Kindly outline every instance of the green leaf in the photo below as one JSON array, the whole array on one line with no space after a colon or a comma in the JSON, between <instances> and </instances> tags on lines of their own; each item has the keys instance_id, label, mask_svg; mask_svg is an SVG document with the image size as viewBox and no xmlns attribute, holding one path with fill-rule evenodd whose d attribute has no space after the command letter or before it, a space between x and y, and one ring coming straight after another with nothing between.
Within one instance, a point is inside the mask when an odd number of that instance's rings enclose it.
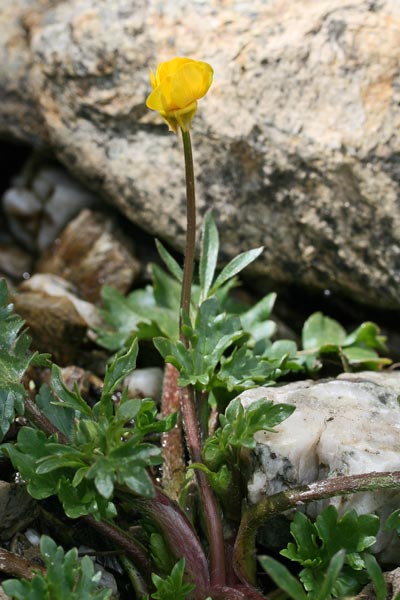
<instances>
[{"instance_id":1,"label":"green leaf","mask_svg":"<svg viewBox=\"0 0 400 600\"><path fill-rule=\"evenodd\" d=\"M291 533L295 541L288 544L287 548L281 551L282 555L293 561L298 562L304 567L299 576L306 590L311 593L310 598L317 600L332 595L339 598L355 595L367 581L365 557L369 548L375 543L377 533L379 529L379 518L375 515L359 515L354 511L348 511L340 519L335 506L329 506L319 514L314 524L304 513L296 512L291 527ZM342 561L340 552L345 552L344 563L339 567Z\"/></svg>"},{"instance_id":2,"label":"green leaf","mask_svg":"<svg viewBox=\"0 0 400 600\"><path fill-rule=\"evenodd\" d=\"M170 573L173 567L173 561L170 548L168 546L162 535L158 533L151 533L149 543L149 547L152 559L156 566L159 573L165 574Z\"/></svg>"},{"instance_id":3,"label":"green leaf","mask_svg":"<svg viewBox=\"0 0 400 600\"><path fill-rule=\"evenodd\" d=\"M258 258L263 251L264 247L260 247L242 253L232 259L225 267L221 272L213 284L209 294L210 295L220 288L226 281L232 278L236 275L252 262Z\"/></svg>"},{"instance_id":4,"label":"green leaf","mask_svg":"<svg viewBox=\"0 0 400 600\"><path fill-rule=\"evenodd\" d=\"M294 577L286 567L274 559L268 556L259 556L258 559L261 565L265 571L271 578L278 587L280 589L287 593L292 600L306 600L307 598L303 588L296 578Z\"/></svg>"},{"instance_id":5,"label":"green leaf","mask_svg":"<svg viewBox=\"0 0 400 600\"><path fill-rule=\"evenodd\" d=\"M71 438L75 413L75 411L68 407L60 405L49 386L43 383L35 399L38 406L43 413L60 432L64 434L67 438Z\"/></svg>"},{"instance_id":6,"label":"green leaf","mask_svg":"<svg viewBox=\"0 0 400 600\"><path fill-rule=\"evenodd\" d=\"M370 547L375 543L377 534L379 529L379 517L371 514L366 514L358 516L354 510L348 511L339 519L335 506L330 506L316 518L316 526L319 535L328 548L336 551L343 547L349 552L361 552Z\"/></svg>"},{"instance_id":7,"label":"green leaf","mask_svg":"<svg viewBox=\"0 0 400 600\"><path fill-rule=\"evenodd\" d=\"M200 259L199 270L200 292L200 303L204 302L207 298L214 276L217 263L219 248L219 237L217 228L211 212L208 212L205 217L203 226Z\"/></svg>"},{"instance_id":8,"label":"green leaf","mask_svg":"<svg viewBox=\"0 0 400 600\"><path fill-rule=\"evenodd\" d=\"M107 367L104 380L102 395L111 395L116 389L119 384L135 369L138 350L138 343L136 338L127 351L123 353L118 354Z\"/></svg>"},{"instance_id":9,"label":"green leaf","mask_svg":"<svg viewBox=\"0 0 400 600\"><path fill-rule=\"evenodd\" d=\"M276 326L275 322L269 319L276 299L276 293L270 293L259 301L259 302L245 312L240 315L243 330L250 334L252 341L252 346L263 341L266 346L265 342L269 342L270 339L276 331Z\"/></svg>"},{"instance_id":10,"label":"green leaf","mask_svg":"<svg viewBox=\"0 0 400 600\"><path fill-rule=\"evenodd\" d=\"M183 277L183 270L177 262L166 249L160 241L156 239L155 241L158 252L163 261L175 279L180 283L182 283Z\"/></svg>"},{"instance_id":11,"label":"green leaf","mask_svg":"<svg viewBox=\"0 0 400 600\"><path fill-rule=\"evenodd\" d=\"M316 596L316 600L325 600L331 597L336 582L343 567L344 562L346 555L346 551L347 550L343 549L334 554L329 563L324 579L320 588Z\"/></svg>"},{"instance_id":12,"label":"green leaf","mask_svg":"<svg viewBox=\"0 0 400 600\"><path fill-rule=\"evenodd\" d=\"M318 566L323 562L323 558L320 553L319 545L316 543L317 535L317 531L315 526L307 516L300 512L296 512L290 528L295 543L289 543L286 549L279 551L281 555L306 566Z\"/></svg>"},{"instance_id":13,"label":"green leaf","mask_svg":"<svg viewBox=\"0 0 400 600\"><path fill-rule=\"evenodd\" d=\"M205 464L201 463L192 463L189 468L194 469L200 470L206 474L213 489L219 496L223 496L229 490L232 479L232 474L230 470L226 464L222 465L218 472L214 472L209 469Z\"/></svg>"},{"instance_id":14,"label":"green leaf","mask_svg":"<svg viewBox=\"0 0 400 600\"><path fill-rule=\"evenodd\" d=\"M365 566L373 584L375 591L377 600L385 600L387 592L386 583L381 569L376 559L372 554L368 553L364 553L363 558L365 562Z\"/></svg>"},{"instance_id":15,"label":"green leaf","mask_svg":"<svg viewBox=\"0 0 400 600\"><path fill-rule=\"evenodd\" d=\"M395 529L400 530L400 509L397 509L389 515L389 516L386 520L384 527L384 530L387 531L391 529Z\"/></svg>"},{"instance_id":16,"label":"green leaf","mask_svg":"<svg viewBox=\"0 0 400 600\"><path fill-rule=\"evenodd\" d=\"M40 543L41 555L47 568L45 574L36 573L31 580L18 579L3 581L2 586L6 593L17 600L51 600L55 599L70 600L107 600L111 595L111 590L100 590L98 586L101 576L100 572L95 573L93 563L87 555L79 562L77 549L73 548L66 553L61 547L57 547L54 541L46 536L42 536Z\"/></svg>"},{"instance_id":17,"label":"green leaf","mask_svg":"<svg viewBox=\"0 0 400 600\"><path fill-rule=\"evenodd\" d=\"M391 364L391 360L387 358L379 357L377 353L373 349L369 348L365 348L356 346L351 346L341 349L344 355L351 365L361 365L365 368L372 370L375 370L383 366Z\"/></svg>"},{"instance_id":18,"label":"green leaf","mask_svg":"<svg viewBox=\"0 0 400 600\"><path fill-rule=\"evenodd\" d=\"M253 434L260 430L264 430L273 432L275 427L288 418L295 411L295 406L287 404L275 404L266 398L260 398L248 406L245 410L246 429Z\"/></svg>"},{"instance_id":19,"label":"green leaf","mask_svg":"<svg viewBox=\"0 0 400 600\"><path fill-rule=\"evenodd\" d=\"M271 314L277 297L277 293L270 293L249 309L244 313L240 315L241 321L244 329L248 331L255 323L264 321L269 318Z\"/></svg>"},{"instance_id":20,"label":"green leaf","mask_svg":"<svg viewBox=\"0 0 400 600\"><path fill-rule=\"evenodd\" d=\"M304 350L314 350L326 345L335 345L340 346L344 344L346 340L346 333L344 329L337 321L325 316L320 312L316 312L309 317L303 326L302 335L302 342Z\"/></svg>"},{"instance_id":21,"label":"green leaf","mask_svg":"<svg viewBox=\"0 0 400 600\"><path fill-rule=\"evenodd\" d=\"M240 392L246 389L260 385L267 385L273 383L282 373L279 362L274 360L271 361L263 357L254 355L248 348L242 346L238 348L235 348L230 356L221 358L221 367L216 375L219 384L221 383L230 391Z\"/></svg>"},{"instance_id":22,"label":"green leaf","mask_svg":"<svg viewBox=\"0 0 400 600\"><path fill-rule=\"evenodd\" d=\"M152 287L149 286L144 289L135 290L125 297L117 290L108 286L104 286L101 291L103 303L103 308L101 314L105 322L105 326L96 330L97 336L96 341L100 344L108 349L113 351L121 349L133 335L139 339L150 339L155 335L160 335L161 331L158 327L152 320L157 309L156 303Z\"/></svg>"},{"instance_id":23,"label":"green leaf","mask_svg":"<svg viewBox=\"0 0 400 600\"><path fill-rule=\"evenodd\" d=\"M172 570L170 575L169 575L164 579L155 574L152 574L152 581L157 590L150 597L156 600L186 600L191 592L195 589L194 585L187 583L183 581L185 565L185 559L181 558L175 565Z\"/></svg>"},{"instance_id":24,"label":"green leaf","mask_svg":"<svg viewBox=\"0 0 400 600\"><path fill-rule=\"evenodd\" d=\"M138 343L137 339L134 339L127 351L121 351L114 357L112 361L107 367L104 379L104 383L100 400L94 410L95 413L99 412L100 415L111 417L113 410L113 406L112 395L115 391L120 383L135 369L138 350Z\"/></svg>"},{"instance_id":25,"label":"green leaf","mask_svg":"<svg viewBox=\"0 0 400 600\"><path fill-rule=\"evenodd\" d=\"M23 375L30 365L38 362L45 363L49 355L40 355L32 353L29 349L31 340L27 333L22 330L24 322L19 316L13 313L13 305L8 303L8 292L6 283L4 279L0 279L0 441L5 436L16 415L23 415L26 392L21 382Z\"/></svg>"},{"instance_id":26,"label":"green leaf","mask_svg":"<svg viewBox=\"0 0 400 600\"><path fill-rule=\"evenodd\" d=\"M146 470L143 467L137 466L131 468L130 473L123 478L123 481L131 490L139 495L150 498L150 497L154 497L154 488L153 483L151 479Z\"/></svg>"},{"instance_id":27,"label":"green leaf","mask_svg":"<svg viewBox=\"0 0 400 600\"><path fill-rule=\"evenodd\" d=\"M180 341L174 343L162 338L155 338L154 344L165 360L175 365L180 372L179 385L185 386L189 384L207 386L210 382L211 378L225 351L230 346L243 335L239 317L223 313L220 305L215 297L211 297L201 304L197 316L194 328L186 321L184 331L187 338L190 342L190 347L186 348Z\"/></svg>"},{"instance_id":28,"label":"green leaf","mask_svg":"<svg viewBox=\"0 0 400 600\"><path fill-rule=\"evenodd\" d=\"M125 423L135 418L141 409L142 403L141 399L129 399L122 403L117 409L116 414L116 418L122 422Z\"/></svg>"},{"instance_id":29,"label":"green leaf","mask_svg":"<svg viewBox=\"0 0 400 600\"><path fill-rule=\"evenodd\" d=\"M153 281L154 297L156 302L159 307L173 309L177 316L179 315L179 310L181 289L181 285L156 264L151 264L151 270Z\"/></svg>"},{"instance_id":30,"label":"green leaf","mask_svg":"<svg viewBox=\"0 0 400 600\"><path fill-rule=\"evenodd\" d=\"M296 407L286 404L273 404L272 401L262 398L251 404L244 409L239 398L235 398L228 406L225 412L225 418L220 419L222 426L222 438L224 446L255 448L254 434L262 430L273 432L275 426L279 424L293 413Z\"/></svg>"},{"instance_id":31,"label":"green leaf","mask_svg":"<svg viewBox=\"0 0 400 600\"><path fill-rule=\"evenodd\" d=\"M56 365L52 365L52 372L51 385L54 392L61 402L60 405L65 408L69 408L83 415L91 417L92 415L92 411L80 394L77 388L73 392L67 388L63 381L61 369ZM60 403L56 403L57 406Z\"/></svg>"},{"instance_id":32,"label":"green leaf","mask_svg":"<svg viewBox=\"0 0 400 600\"><path fill-rule=\"evenodd\" d=\"M345 341L344 346L350 346L355 344L362 345L365 347L372 348L382 351L386 351L385 338L384 336L380 335L380 329L375 323L369 322L364 322L354 331L347 336Z\"/></svg>"},{"instance_id":33,"label":"green leaf","mask_svg":"<svg viewBox=\"0 0 400 600\"><path fill-rule=\"evenodd\" d=\"M58 478L58 474L50 473L42 475L36 473L37 461L42 458L48 456L48 452L46 448L48 441L51 443L56 441L56 436L47 437L44 433L29 427L24 427L18 432L17 444L3 444L2 449L10 458L14 466L19 472L22 478L26 481L29 494L36 499L43 499L49 497L57 492Z\"/></svg>"}]
</instances>

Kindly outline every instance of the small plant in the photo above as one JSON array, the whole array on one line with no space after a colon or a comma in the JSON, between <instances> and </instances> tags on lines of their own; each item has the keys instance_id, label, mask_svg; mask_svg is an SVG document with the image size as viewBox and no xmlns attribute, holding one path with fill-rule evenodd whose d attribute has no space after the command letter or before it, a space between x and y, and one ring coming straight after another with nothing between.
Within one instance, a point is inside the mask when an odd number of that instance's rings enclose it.
<instances>
[{"instance_id":1,"label":"small plant","mask_svg":"<svg viewBox=\"0 0 400 600\"><path fill-rule=\"evenodd\" d=\"M178 562L176 563L172 569L171 574L164 578L162 578L155 574L152 575L152 580L156 590L150 597L159 600L185 600L193 590L194 586L183 581L184 573L185 561L183 558ZM148 595L146 599L150 599Z\"/></svg>"},{"instance_id":2,"label":"small plant","mask_svg":"<svg viewBox=\"0 0 400 600\"><path fill-rule=\"evenodd\" d=\"M146 103L150 109L157 110L173 132L182 134L185 163L187 200L187 234L183 269L160 242L157 249L168 271L154 264L152 268L153 285L124 297L111 287L103 290L105 330L98 332L98 342L115 353L107 366L100 398L89 404L76 387L71 391L64 383L61 370L52 364L50 385L43 385L34 398L22 381L32 366L50 366L48 356L33 353L21 319L13 313L5 283L0 281L0 432L3 440L18 415L27 420L2 447L34 498L40 501L51 496L57 498L66 515L99 532L116 551L131 583L132 598L164 600L262 600L266 596L257 588L255 539L258 528L272 515L312 501L359 491L400 487L400 473L366 474L320 482L271 495L252 507L246 504L247 474L255 433L263 429L273 435L274 429L292 414L294 407L262 399L244 409L236 394L257 385L272 385L285 375L317 373L326 357L335 358L346 369L353 367L379 368L390 362L377 356L384 343L375 324L365 323L348 335L339 323L317 312L304 324L301 349L291 340L274 340L275 326L270 317L276 296L270 293L251 308L234 301L229 291L238 284L237 275L262 253L262 247L245 252L230 261L218 274L217 265L219 245L218 231L211 213L205 215L199 261L195 269L196 219L194 176L190 132L198 101L207 93L212 81L212 68L206 63L178 57L160 65L151 78L153 90ZM349 513L340 518L331 506L313 522L296 511L291 530L295 541L281 553L302 567L300 581L279 563L265 556L259 560L279 588L295 599L321 600L356 591L371 578L380 600L384 593L381 570L370 551L379 525L375 516ZM66 552L45 536L40 543L47 572L34 574L31 580L4 581L3 588L13 598L84 600L109 597L109 592L97 590L98 577L89 558L78 561L76 548ZM151 339L167 366L161 412L151 398L130 399L122 383L135 367L140 341ZM172 471L177 497L171 498L159 469L162 464Z\"/></svg>"},{"instance_id":3,"label":"small plant","mask_svg":"<svg viewBox=\"0 0 400 600\"><path fill-rule=\"evenodd\" d=\"M378 600L383 600L386 596L386 587L381 570L375 558L369 551L376 540L376 535L379 529L379 518L374 515L357 515L355 511L349 511L339 519L335 506L329 506L316 519L315 524L301 512L296 513L290 528L293 540L280 554L302 566L299 576L302 586L286 567L270 557L258 557L261 565L279 587L287 592L289 596L295 600L326 600L332 598L341 598L354 595L371 579L374 585Z\"/></svg>"},{"instance_id":4,"label":"small plant","mask_svg":"<svg viewBox=\"0 0 400 600\"><path fill-rule=\"evenodd\" d=\"M108 600L111 596L111 590L99 590L99 583L101 576L101 571L95 572L93 561L86 555L82 560L78 560L78 551L74 548L65 553L63 549L57 546L53 540L47 536L42 536L40 543L41 554L47 570L44 575L38 572L34 574L31 580L7 580L2 583L3 589L9 596L18 600Z\"/></svg>"}]
</instances>

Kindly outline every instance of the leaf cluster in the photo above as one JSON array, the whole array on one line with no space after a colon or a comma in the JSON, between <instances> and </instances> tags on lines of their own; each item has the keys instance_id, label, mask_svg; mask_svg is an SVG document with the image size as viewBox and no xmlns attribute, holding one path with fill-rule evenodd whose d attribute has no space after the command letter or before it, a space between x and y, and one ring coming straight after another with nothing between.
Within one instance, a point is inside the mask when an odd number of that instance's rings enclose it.
<instances>
[{"instance_id":1,"label":"leaf cluster","mask_svg":"<svg viewBox=\"0 0 400 600\"><path fill-rule=\"evenodd\" d=\"M173 567L171 573L167 577L162 578L155 574L152 575L152 580L156 590L150 597L156 600L186 600L191 592L195 589L194 585L184 582L185 559L181 558ZM149 600L149 596L146 596L145 600Z\"/></svg>"},{"instance_id":2,"label":"leaf cluster","mask_svg":"<svg viewBox=\"0 0 400 600\"><path fill-rule=\"evenodd\" d=\"M189 349L178 339L178 326L182 269L160 242L156 245L169 273L156 265L152 266L153 285L143 290L135 290L126 298L111 288L103 288L103 317L109 328L99 332L98 342L111 349L119 348L133 335L140 339L152 339L163 358L177 367L180 373L179 385L193 385L214 395L228 394L227 400L244 390L259 385L270 385L289 373L301 372L316 373L326 360L340 362L345 369L362 368L376 369L390 363L389 359L379 357L378 352L385 350L384 340L375 324L366 322L348 335L338 322L318 312L308 318L302 330L302 349L298 348L295 342L290 340L271 341L277 327L270 317L277 295L270 293L250 308L232 300L229 291L238 284L236 275L260 254L261 248L242 253L227 264L220 274L216 275L219 242L218 231L210 212L204 220L200 257L195 283L192 287L191 315L183 315L183 331L189 343Z\"/></svg>"},{"instance_id":3,"label":"leaf cluster","mask_svg":"<svg viewBox=\"0 0 400 600\"><path fill-rule=\"evenodd\" d=\"M30 351L31 340L27 333L23 330L24 322L17 314L13 313L13 306L8 300L8 292L5 280L0 280L0 441L8 431L16 416L24 414L24 401L26 394L25 388L21 382L23 376L30 365L47 364L48 355L41 355Z\"/></svg>"},{"instance_id":4,"label":"leaf cluster","mask_svg":"<svg viewBox=\"0 0 400 600\"><path fill-rule=\"evenodd\" d=\"M113 288L105 286L102 290L103 307L102 314L105 326L97 331L97 342L111 350L118 350L126 344L133 335L140 340L163 336L173 341L178 340L178 330L181 284L183 275L182 268L162 244L157 240L157 249L168 271L155 264L151 265L152 285L143 289L135 290L125 297ZM206 300L214 296L219 300L223 311L236 314L247 312L242 324L255 341L262 337L269 337L275 332L275 324L269 318L276 295L270 294L254 308L248 310L239 303L233 302L228 293L231 288L238 285L237 274L260 255L262 248L257 248L240 254L229 262L221 272L216 276L217 261L219 249L219 236L213 216L209 212L205 218L202 236L200 260L195 276L196 282L192 285L190 319L194 320L200 305Z\"/></svg>"},{"instance_id":5,"label":"leaf cluster","mask_svg":"<svg viewBox=\"0 0 400 600\"><path fill-rule=\"evenodd\" d=\"M101 576L101 571L95 572L92 560L86 555L82 560L78 560L77 548L73 548L66 553L62 548L57 546L53 540L47 536L42 536L40 542L41 555L46 567L46 574L37 572L31 580L21 579L7 580L2 583L3 590L12 598L19 600L106 600L112 595L110 590L99 590L99 583Z\"/></svg>"},{"instance_id":6,"label":"leaf cluster","mask_svg":"<svg viewBox=\"0 0 400 600\"><path fill-rule=\"evenodd\" d=\"M337 321L324 315L320 311L311 315L304 324L302 331L302 342L303 350L299 354L300 361L308 371L313 372L319 370L325 357L338 358L341 362L345 370L355 367L374 370L391 363L390 359L380 357L378 353L386 350L385 339L380 333L378 326L371 322L364 322L348 335L345 330Z\"/></svg>"},{"instance_id":7,"label":"leaf cluster","mask_svg":"<svg viewBox=\"0 0 400 600\"><path fill-rule=\"evenodd\" d=\"M300 583L284 566L270 557L260 557L260 563L276 584L296 600L324 600L332 598L341 598L354 595L371 579L374 585L378 600L383 600L387 594L382 573L376 559L370 552L371 546L375 543L379 525L379 519L376 515L368 514L358 516L354 510L346 512L340 519L335 506L329 506L319 514L314 523L301 512L296 512L291 527L291 533L294 540L280 553L290 560L298 563L303 567L299 574Z\"/></svg>"},{"instance_id":8,"label":"leaf cluster","mask_svg":"<svg viewBox=\"0 0 400 600\"><path fill-rule=\"evenodd\" d=\"M150 399L129 399L125 391L118 402L114 402L113 394L122 380L135 368L138 344L136 340L127 352L117 355L107 369L100 401L91 408L81 396L77 388L73 392L64 385L59 368L54 365L52 371L52 389L42 388L37 398L37 402L49 420L53 422L68 439L68 444L61 443L57 435L49 436L36 429L24 427L19 432L16 444L3 444L3 451L7 453L27 484L29 493L36 499L41 499L54 495L58 496L67 515L73 518L90 513L98 517L111 518L116 512L112 499L115 486L125 486L139 496L152 497L155 492L147 468L162 463L161 448L157 445L146 442L146 436L170 430L176 422L176 414L159 421L154 401Z\"/></svg>"},{"instance_id":9,"label":"leaf cluster","mask_svg":"<svg viewBox=\"0 0 400 600\"><path fill-rule=\"evenodd\" d=\"M204 464L198 463L193 463L191 468L197 468L206 473L212 486L223 502L228 514L240 514L241 497L235 498L236 490L241 488L241 481L244 477L245 468L242 459L242 449L253 449L256 445L254 435L261 430L274 432L276 426L291 415L296 407L286 404L275 404L264 397L244 408L239 397L230 402L224 414L219 415L220 426L212 436L208 437L204 444L203 453Z\"/></svg>"}]
</instances>

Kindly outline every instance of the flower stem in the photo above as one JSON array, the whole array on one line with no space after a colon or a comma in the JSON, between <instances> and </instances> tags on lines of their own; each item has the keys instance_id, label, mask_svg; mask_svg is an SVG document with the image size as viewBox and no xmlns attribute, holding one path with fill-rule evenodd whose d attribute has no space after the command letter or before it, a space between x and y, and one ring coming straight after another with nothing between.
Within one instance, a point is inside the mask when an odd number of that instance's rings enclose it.
<instances>
[{"instance_id":1,"label":"flower stem","mask_svg":"<svg viewBox=\"0 0 400 600\"><path fill-rule=\"evenodd\" d=\"M188 348L188 341L182 330L182 315L190 317L191 291L194 267L196 236L196 218L195 187L193 161L191 142L189 130L182 130L182 136L184 152L187 202L187 223L185 252L180 309L180 321L179 325L180 337L183 344ZM196 469L196 478L202 503L208 540L210 545L211 585L224 585L226 576L225 571L225 552L222 523L217 501L205 474ZM202 462L202 444L201 440L199 416L197 412L193 386L188 386L181 389L181 407L188 449L192 462Z\"/></svg>"},{"instance_id":2,"label":"flower stem","mask_svg":"<svg viewBox=\"0 0 400 600\"><path fill-rule=\"evenodd\" d=\"M189 316L190 312L191 291L194 267L196 236L196 215L195 192L195 186L193 160L191 141L189 130L185 131L182 130L182 136L184 152L185 164L186 192L187 204L187 222L185 252L180 308L180 334L182 342L187 346L187 341L185 337L182 333L182 314Z\"/></svg>"},{"instance_id":3,"label":"flower stem","mask_svg":"<svg viewBox=\"0 0 400 600\"><path fill-rule=\"evenodd\" d=\"M400 471L376 473L378 472L348 476L343 476L319 481L311 484L300 486L274 494L265 498L255 505L249 508L244 512L236 540L234 552L234 565L237 574L242 581L255 583L255 541L257 530L271 516L313 501L365 491L375 491L392 488L400 488Z\"/></svg>"}]
</instances>

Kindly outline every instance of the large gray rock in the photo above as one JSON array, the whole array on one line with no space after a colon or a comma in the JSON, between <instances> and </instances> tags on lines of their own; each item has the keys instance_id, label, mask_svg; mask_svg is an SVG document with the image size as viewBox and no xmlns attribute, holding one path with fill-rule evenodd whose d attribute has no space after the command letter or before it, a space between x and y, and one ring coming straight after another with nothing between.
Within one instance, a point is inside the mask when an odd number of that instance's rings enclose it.
<instances>
[{"instance_id":1,"label":"large gray rock","mask_svg":"<svg viewBox=\"0 0 400 600\"><path fill-rule=\"evenodd\" d=\"M165 0L2 0L0 30L0 132L23 139L49 142L65 165L119 207L135 223L182 249L184 234L184 196L180 141L168 132L158 115L148 112L143 104L149 91L148 70L158 62L182 54L211 62L215 70L215 81L194 122L194 135L199 213L213 207L219 221L225 257L264 243L266 251L252 272L271 280L337 290L362 302L388 307L400 307L400 166L400 94L398 62L400 35L400 3L395 0L293 2L289 0L201 1Z\"/></svg>"}]
</instances>

